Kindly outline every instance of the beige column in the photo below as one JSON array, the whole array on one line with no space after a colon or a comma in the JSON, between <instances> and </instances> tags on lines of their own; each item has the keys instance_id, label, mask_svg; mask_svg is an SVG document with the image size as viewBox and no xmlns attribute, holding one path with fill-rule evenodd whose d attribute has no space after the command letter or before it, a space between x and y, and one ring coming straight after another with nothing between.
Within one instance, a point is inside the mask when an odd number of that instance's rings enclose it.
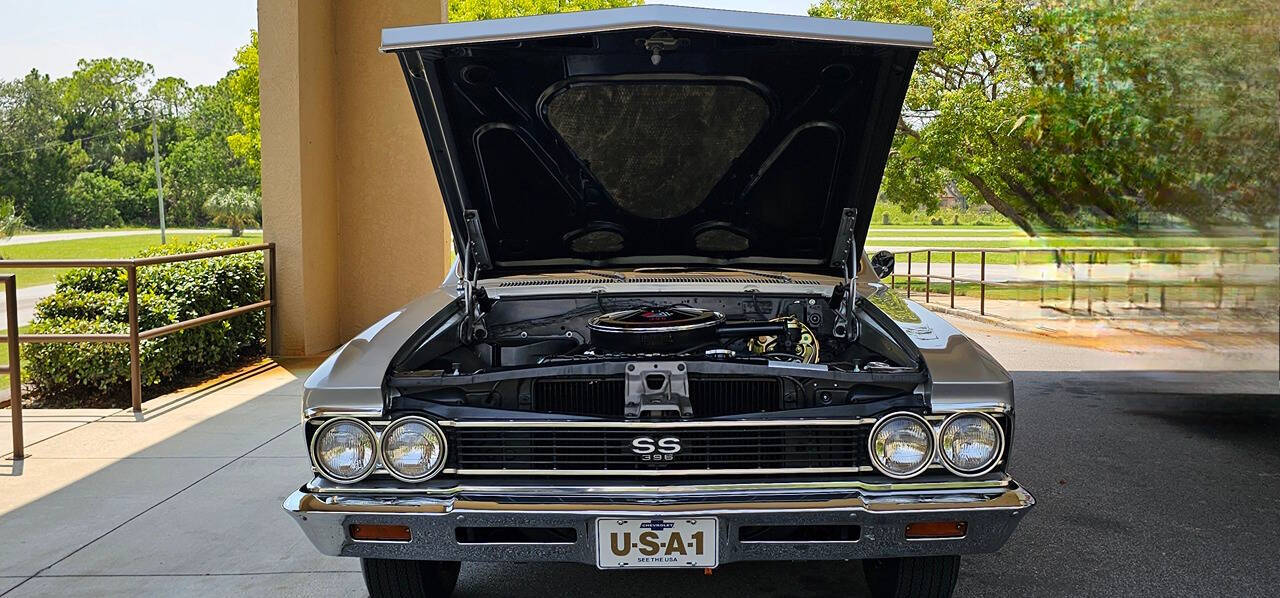
<instances>
[{"instance_id":1,"label":"beige column","mask_svg":"<svg viewBox=\"0 0 1280 598\"><path fill-rule=\"evenodd\" d=\"M396 57L377 52L382 27L443 21L447 11L443 1L377 0L259 0L259 17L261 88L263 221L266 239L278 243L277 282L279 347L285 355L311 355L332 349L390 311L438 285L449 265L448 226L421 132Z\"/></svg>"}]
</instances>

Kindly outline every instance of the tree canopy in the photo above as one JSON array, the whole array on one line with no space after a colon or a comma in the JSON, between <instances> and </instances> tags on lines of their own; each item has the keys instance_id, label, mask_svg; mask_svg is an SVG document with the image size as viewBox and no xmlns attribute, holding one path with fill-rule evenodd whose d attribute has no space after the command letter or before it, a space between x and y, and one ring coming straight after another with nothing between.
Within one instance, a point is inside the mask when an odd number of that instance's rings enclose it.
<instances>
[{"instance_id":1,"label":"tree canopy","mask_svg":"<svg viewBox=\"0 0 1280 598\"><path fill-rule=\"evenodd\" d=\"M642 4L644 0L451 0L448 4L448 20L452 22L511 17L632 6Z\"/></svg>"},{"instance_id":2,"label":"tree canopy","mask_svg":"<svg viewBox=\"0 0 1280 598\"><path fill-rule=\"evenodd\" d=\"M911 207L935 207L939 190L952 181L1031 233L1039 224L1057 229L1084 221L1123 227L1137 225L1154 213L1170 214L1200 226L1225 222L1274 223L1280 198L1280 134L1277 129L1277 50L1280 10L1272 0L1244 0L1230 4L1207 0L933 0L918 2L891 0L822 0L809 11L818 16L927 25L934 29L936 49L921 53L899 124L883 187L883 199Z\"/></svg>"},{"instance_id":3,"label":"tree canopy","mask_svg":"<svg viewBox=\"0 0 1280 598\"><path fill-rule=\"evenodd\" d=\"M256 34L251 34L250 42L235 55L239 66L216 84L192 86L178 77L157 77L151 64L128 58L81 60L71 75L55 79L34 70L22 78L0 82L0 214L6 213L6 202L26 224L44 228L117 226L121 224L157 225L158 215L151 128L154 121L163 175L167 217L172 225L204 225L210 221L202 205L218 189L259 187L260 136L258 132Z\"/></svg>"}]
</instances>

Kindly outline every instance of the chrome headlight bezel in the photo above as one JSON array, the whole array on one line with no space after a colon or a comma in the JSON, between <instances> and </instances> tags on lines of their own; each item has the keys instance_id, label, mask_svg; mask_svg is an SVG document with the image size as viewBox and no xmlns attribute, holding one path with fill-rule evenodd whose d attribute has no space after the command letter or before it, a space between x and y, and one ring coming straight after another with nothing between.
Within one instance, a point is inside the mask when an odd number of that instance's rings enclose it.
<instances>
[{"instance_id":1,"label":"chrome headlight bezel","mask_svg":"<svg viewBox=\"0 0 1280 598\"><path fill-rule=\"evenodd\" d=\"M873 425L868 435L867 446L869 457L874 468L881 474L894 479L906 479L914 477L927 470L937 458L937 440L936 431L926 418L918 414L905 411L889 413L881 418ZM880 456L875 448L875 439L877 434L886 423L902 417L908 418L916 421L926 432L925 437L928 443L928 449L925 457L919 467L907 473L903 474L893 472L883 465Z\"/></svg>"},{"instance_id":2,"label":"chrome headlight bezel","mask_svg":"<svg viewBox=\"0 0 1280 598\"><path fill-rule=\"evenodd\" d=\"M309 452L313 465L320 475L336 483L343 484L352 484L363 480L373 473L377 466L380 456L380 437L366 421L349 417L337 417L323 423L317 428L310 441ZM373 447L373 456L368 465L359 475L351 477L344 477L336 475L328 468L317 452L319 447L319 441L328 430L342 423L353 423L362 429L371 439Z\"/></svg>"},{"instance_id":3,"label":"chrome headlight bezel","mask_svg":"<svg viewBox=\"0 0 1280 598\"><path fill-rule=\"evenodd\" d=\"M409 483L418 483L428 480L437 475L444 469L448 456L448 441L443 429L435 422L427 418L419 416L405 416L392 421L383 429L378 442L378 457L385 471L395 479ZM385 453L385 439L398 427L408 423L418 423L423 424L440 438L441 454L439 461L426 473L415 477L403 475L392 466L392 462Z\"/></svg>"},{"instance_id":4,"label":"chrome headlight bezel","mask_svg":"<svg viewBox=\"0 0 1280 598\"><path fill-rule=\"evenodd\" d=\"M939 461L947 471L957 476L969 478L985 475L994 469L1002 460L1006 442L1005 432L999 421L989 413L976 411L962 411L949 415L936 430L935 450ZM951 463L942 448L942 436L947 427L959 418L976 416L986 420L996 430L996 444L990 461L982 467L970 471L962 470Z\"/></svg>"}]
</instances>

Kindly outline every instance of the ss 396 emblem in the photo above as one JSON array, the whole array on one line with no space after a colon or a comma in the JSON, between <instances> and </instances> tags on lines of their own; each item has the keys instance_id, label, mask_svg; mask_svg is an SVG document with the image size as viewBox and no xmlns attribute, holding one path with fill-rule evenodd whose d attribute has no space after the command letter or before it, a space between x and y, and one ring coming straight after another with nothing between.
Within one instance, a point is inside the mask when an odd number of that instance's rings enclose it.
<instances>
[{"instance_id":1,"label":"ss 396 emblem","mask_svg":"<svg viewBox=\"0 0 1280 598\"><path fill-rule=\"evenodd\" d=\"M680 439L673 436L665 436L656 438L649 436L640 436L633 439L631 443L631 452L639 456L642 461L671 461L678 452L682 449Z\"/></svg>"}]
</instances>

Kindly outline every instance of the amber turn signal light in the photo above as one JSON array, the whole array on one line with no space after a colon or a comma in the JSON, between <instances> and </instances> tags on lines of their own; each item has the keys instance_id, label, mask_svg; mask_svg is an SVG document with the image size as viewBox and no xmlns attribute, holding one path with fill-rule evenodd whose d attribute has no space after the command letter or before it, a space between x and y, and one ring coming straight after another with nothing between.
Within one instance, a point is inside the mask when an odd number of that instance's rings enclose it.
<instances>
[{"instance_id":1,"label":"amber turn signal light","mask_svg":"<svg viewBox=\"0 0 1280 598\"><path fill-rule=\"evenodd\" d=\"M960 521L939 521L935 522L923 522L911 523L906 526L905 535L907 539L930 539L959 538L964 537L967 531L967 523Z\"/></svg>"},{"instance_id":2,"label":"amber turn signal light","mask_svg":"<svg viewBox=\"0 0 1280 598\"><path fill-rule=\"evenodd\" d=\"M351 524L349 528L351 538L355 540L370 541L390 541L407 542L412 538L408 526L393 525Z\"/></svg>"}]
</instances>

